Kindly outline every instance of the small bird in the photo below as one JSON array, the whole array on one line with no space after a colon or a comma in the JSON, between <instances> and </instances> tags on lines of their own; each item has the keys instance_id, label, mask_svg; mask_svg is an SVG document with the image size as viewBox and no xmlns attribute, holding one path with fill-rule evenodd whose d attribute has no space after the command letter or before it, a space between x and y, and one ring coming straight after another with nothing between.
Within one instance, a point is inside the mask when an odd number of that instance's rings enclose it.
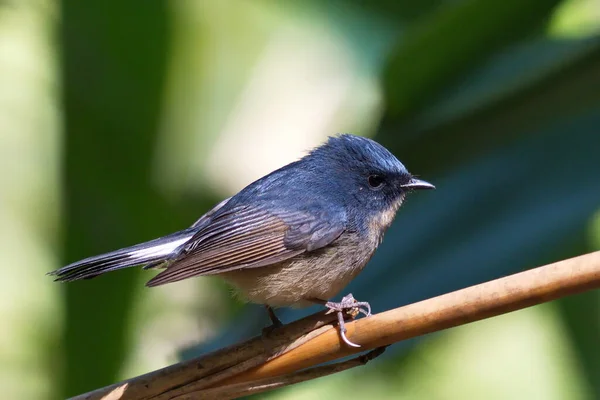
<instances>
[{"instance_id":1,"label":"small bird","mask_svg":"<svg viewBox=\"0 0 600 400\"><path fill-rule=\"evenodd\" d=\"M362 270L374 253L408 193L418 189L434 189L433 185L411 175L400 161L384 147L371 139L347 134L332 137L303 157L255 181L230 198L223 200L188 228L164 237L79 261L49 273L59 281L71 281L95 277L110 271L141 265L146 269L158 268L163 270L147 283L149 288L197 276L217 275L228 281L249 301L265 305L274 326L281 325L271 307L322 305L337 313L341 337L347 345L359 347L347 338L343 314L349 310L371 315L368 302L357 302L350 293L339 302L330 301Z\"/></svg>"}]
</instances>

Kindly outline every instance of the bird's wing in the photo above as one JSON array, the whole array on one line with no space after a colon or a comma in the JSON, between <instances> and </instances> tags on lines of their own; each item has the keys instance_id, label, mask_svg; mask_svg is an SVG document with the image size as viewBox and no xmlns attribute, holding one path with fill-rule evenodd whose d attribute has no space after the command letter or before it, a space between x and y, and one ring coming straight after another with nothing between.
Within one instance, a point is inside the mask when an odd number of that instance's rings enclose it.
<instances>
[{"instance_id":1,"label":"bird's wing","mask_svg":"<svg viewBox=\"0 0 600 400\"><path fill-rule=\"evenodd\" d=\"M185 279L194 276L215 274L247 268L253 268L275 264L308 251L313 251L326 246L339 237L346 227L346 214L340 211L334 212L328 210L316 211L310 208L310 212L297 210L272 212L256 206L238 206L224 211L218 212L188 241L178 257L163 271L147 283L148 286L156 286Z\"/></svg>"},{"instance_id":2,"label":"bird's wing","mask_svg":"<svg viewBox=\"0 0 600 400\"><path fill-rule=\"evenodd\" d=\"M200 217L191 227L192 228L198 228L205 224L207 224L212 216L217 213L217 211L227 204L227 202L232 198L230 197L229 197L219 203L210 210Z\"/></svg>"}]
</instances>

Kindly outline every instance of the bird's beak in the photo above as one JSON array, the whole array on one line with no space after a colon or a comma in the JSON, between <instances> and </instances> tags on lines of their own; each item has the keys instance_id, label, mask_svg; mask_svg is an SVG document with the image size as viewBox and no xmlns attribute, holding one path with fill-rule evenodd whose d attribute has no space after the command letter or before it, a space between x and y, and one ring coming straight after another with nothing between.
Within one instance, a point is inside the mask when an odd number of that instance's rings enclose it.
<instances>
[{"instance_id":1,"label":"bird's beak","mask_svg":"<svg viewBox=\"0 0 600 400\"><path fill-rule=\"evenodd\" d=\"M418 190L435 189L435 186L430 183L426 182L426 181L415 178L412 178L409 182L403 185L401 185L401 188L405 189L414 190Z\"/></svg>"}]
</instances>

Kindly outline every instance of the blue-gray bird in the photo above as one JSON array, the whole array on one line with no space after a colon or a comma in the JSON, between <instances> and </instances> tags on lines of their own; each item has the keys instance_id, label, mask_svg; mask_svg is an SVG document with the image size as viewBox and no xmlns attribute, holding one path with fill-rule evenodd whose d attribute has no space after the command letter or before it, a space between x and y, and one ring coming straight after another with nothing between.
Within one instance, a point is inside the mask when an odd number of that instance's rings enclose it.
<instances>
[{"instance_id":1,"label":"blue-gray bird","mask_svg":"<svg viewBox=\"0 0 600 400\"><path fill-rule=\"evenodd\" d=\"M266 305L274 325L280 324L271 307L293 306L298 307L321 304L338 313L341 336L348 345L355 346L345 335L343 313L351 308L370 315L370 305L365 302L358 302L349 294L339 302L330 301L362 270L374 253L408 193L418 189L434 189L433 185L411 175L400 161L381 145L370 139L346 134L332 137L305 156L255 181L205 214L189 228L158 239L73 263L50 273L59 281L70 281L94 277L110 271L145 264L145 269L158 268L163 270L148 282L146 286L157 286L197 276L217 275L232 283L245 298L252 302Z\"/></svg>"}]
</instances>

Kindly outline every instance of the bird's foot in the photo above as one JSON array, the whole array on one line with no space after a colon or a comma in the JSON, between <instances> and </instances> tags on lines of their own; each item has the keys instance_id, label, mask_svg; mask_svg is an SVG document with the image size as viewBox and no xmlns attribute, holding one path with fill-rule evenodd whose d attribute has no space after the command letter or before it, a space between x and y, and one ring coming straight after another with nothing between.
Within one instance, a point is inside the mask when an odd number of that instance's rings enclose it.
<instances>
[{"instance_id":1,"label":"bird's foot","mask_svg":"<svg viewBox=\"0 0 600 400\"><path fill-rule=\"evenodd\" d=\"M352 347L360 347L360 345L354 343L349 340L346 335L347 330L345 324L344 314L350 315L352 318L356 318L357 315L361 313L368 317L371 315L371 308L369 302L358 302L351 293L342 298L341 302L336 302L326 301L325 306L332 312L336 312L337 314L341 338L346 344Z\"/></svg>"},{"instance_id":2,"label":"bird's foot","mask_svg":"<svg viewBox=\"0 0 600 400\"><path fill-rule=\"evenodd\" d=\"M371 308L369 302L360 302L355 299L351 293L342 298L341 302L333 302L329 301L325 303L326 307L333 311L343 312L344 311L351 315L355 317L360 313L364 314L367 317L371 315Z\"/></svg>"}]
</instances>

